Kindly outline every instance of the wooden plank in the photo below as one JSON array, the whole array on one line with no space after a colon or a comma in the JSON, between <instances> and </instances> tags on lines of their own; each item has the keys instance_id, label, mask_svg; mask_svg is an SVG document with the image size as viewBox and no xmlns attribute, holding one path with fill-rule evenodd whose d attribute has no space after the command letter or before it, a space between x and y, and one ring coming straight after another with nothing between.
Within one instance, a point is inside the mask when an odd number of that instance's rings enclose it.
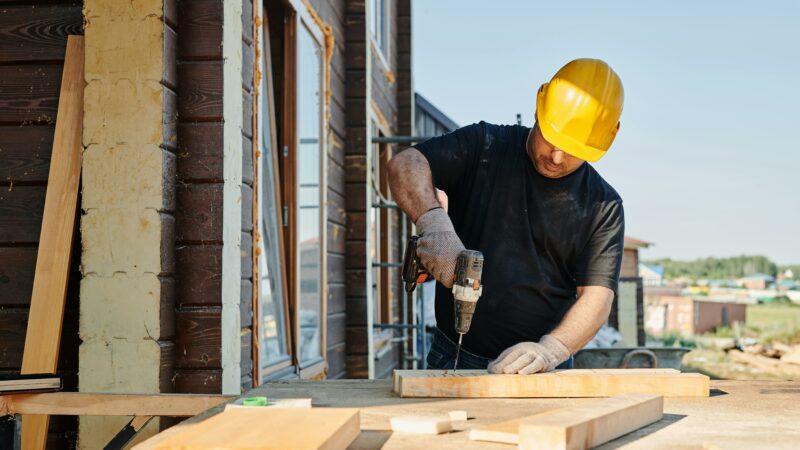
<instances>
[{"instance_id":1,"label":"wooden plank","mask_svg":"<svg viewBox=\"0 0 800 450\"><path fill-rule=\"evenodd\" d=\"M119 394L64 392L35 394L14 394L5 396L11 414L37 414L90 416L88 415L113 416L146 415L187 417L196 415L210 408L234 399L232 396L212 395L162 394Z\"/></svg>"},{"instance_id":2,"label":"wooden plank","mask_svg":"<svg viewBox=\"0 0 800 450\"><path fill-rule=\"evenodd\" d=\"M223 185L218 183L208 184L188 184L178 183L176 187L176 201L177 207L175 216L176 224L176 241L180 243L193 243L222 244L222 218L221 214L223 202Z\"/></svg>"},{"instance_id":3,"label":"wooden plank","mask_svg":"<svg viewBox=\"0 0 800 450\"><path fill-rule=\"evenodd\" d=\"M553 425L552 431L561 426L558 422L566 418L565 428L578 427L568 431L576 434L570 437L584 437L588 428L595 427L590 437L599 436L597 426L602 423L605 429L600 430L606 439L592 445L597 445L661 419L663 414L663 397L649 394L625 394L609 398L592 400L584 404L567 407L493 424L485 427L470 429L469 440L503 443L516 445L520 443L520 428L522 424L537 424L540 428L544 422ZM547 439L543 438L541 444L543 449ZM613 417L614 422L607 423Z\"/></svg>"},{"instance_id":4,"label":"wooden plank","mask_svg":"<svg viewBox=\"0 0 800 450\"><path fill-rule=\"evenodd\" d=\"M46 187L42 186L14 186L0 189L0 242L23 244L34 244L39 240L45 203Z\"/></svg>"},{"instance_id":5,"label":"wooden plank","mask_svg":"<svg viewBox=\"0 0 800 450\"><path fill-rule=\"evenodd\" d=\"M19 66L0 66L0 80L3 80L3 88L0 92L0 123L25 125L36 124L51 124L55 121L59 100L59 89L62 72L62 65L21 65Z\"/></svg>"},{"instance_id":6,"label":"wooden plank","mask_svg":"<svg viewBox=\"0 0 800 450\"><path fill-rule=\"evenodd\" d=\"M223 65L221 61L215 62L185 63L178 66L178 93L179 97L178 108L179 116L183 122L190 121L221 121L223 113L223 91L222 87Z\"/></svg>"},{"instance_id":7,"label":"wooden plank","mask_svg":"<svg viewBox=\"0 0 800 450\"><path fill-rule=\"evenodd\" d=\"M222 139L223 135L222 123L212 122L191 124L182 123L178 128L178 152L177 171L178 179L182 182L214 182L221 183L223 179Z\"/></svg>"},{"instance_id":8,"label":"wooden plank","mask_svg":"<svg viewBox=\"0 0 800 450\"><path fill-rule=\"evenodd\" d=\"M68 5L13 5L4 7L0 19L0 64L37 61L56 61L63 60L66 46L67 35L82 34L83 20L80 4Z\"/></svg>"},{"instance_id":9,"label":"wooden plank","mask_svg":"<svg viewBox=\"0 0 800 450\"><path fill-rule=\"evenodd\" d=\"M201 394L217 394L221 393L222 373L221 369L207 369L199 370L179 368L175 370L174 380L175 390L179 392Z\"/></svg>"},{"instance_id":10,"label":"wooden plank","mask_svg":"<svg viewBox=\"0 0 800 450\"><path fill-rule=\"evenodd\" d=\"M0 247L0 293L0 308L26 306L30 305L34 275L37 249L33 247ZM5 347L6 335L0 341L0 348ZM5 353L0 349L0 361ZM6 328L0 327L3 333L7 332Z\"/></svg>"},{"instance_id":11,"label":"wooden plank","mask_svg":"<svg viewBox=\"0 0 800 450\"><path fill-rule=\"evenodd\" d=\"M25 347L26 325L28 321L29 313L27 309L9 308L0 309L0 370L10 369L19 372ZM62 327L63 338L60 343L57 366L61 369L78 369L78 348L80 342L78 336L78 310L67 309L64 314L64 323Z\"/></svg>"},{"instance_id":12,"label":"wooden plank","mask_svg":"<svg viewBox=\"0 0 800 450\"><path fill-rule=\"evenodd\" d=\"M176 305L180 307L190 305L221 306L221 245L178 245L176 249L175 296Z\"/></svg>"},{"instance_id":13,"label":"wooden plank","mask_svg":"<svg viewBox=\"0 0 800 450\"><path fill-rule=\"evenodd\" d=\"M219 308L211 311L176 311L176 367L183 369L189 368L200 369L211 368L216 369L221 367L221 333L220 312Z\"/></svg>"},{"instance_id":14,"label":"wooden plank","mask_svg":"<svg viewBox=\"0 0 800 450\"><path fill-rule=\"evenodd\" d=\"M179 58L184 61L193 60L222 60L222 3L216 0L197 0L189 2L178 2L178 8L180 28L179 51Z\"/></svg>"},{"instance_id":15,"label":"wooden plank","mask_svg":"<svg viewBox=\"0 0 800 450\"><path fill-rule=\"evenodd\" d=\"M359 410L355 409L329 408L261 408L253 407L228 409L200 423L189 426L156 444L153 448L158 450L235 448L289 448L298 450L311 449L346 449L356 438L360 432ZM140 446L133 449L150 448L145 442Z\"/></svg>"},{"instance_id":16,"label":"wooden plank","mask_svg":"<svg viewBox=\"0 0 800 450\"><path fill-rule=\"evenodd\" d=\"M35 275L21 373L55 373L57 364L74 232L81 164L81 139L83 112L84 68L84 45L82 36L68 36L65 61L61 84L53 147ZM44 447L47 433L48 415L23 417L22 444L24 448L38 449Z\"/></svg>"},{"instance_id":17,"label":"wooden plank","mask_svg":"<svg viewBox=\"0 0 800 450\"><path fill-rule=\"evenodd\" d=\"M531 375L504 375L488 374L484 371L465 370L453 371L430 370L424 371L399 371L396 375L396 392L403 397L495 398L500 397L520 398L529 397L547 398L568 397L605 397L628 393L638 393L655 394L670 397L707 397L709 393L709 377L701 374L664 372L659 369L575 369Z\"/></svg>"},{"instance_id":18,"label":"wooden plank","mask_svg":"<svg viewBox=\"0 0 800 450\"><path fill-rule=\"evenodd\" d=\"M620 396L601 400L580 406L565 408L541 414L533 420L522 422L519 427L519 448L523 450L542 450L590 449L659 420L663 417L663 397L643 394L627 394Z\"/></svg>"},{"instance_id":19,"label":"wooden plank","mask_svg":"<svg viewBox=\"0 0 800 450\"><path fill-rule=\"evenodd\" d=\"M49 169L50 158L54 131L54 126L50 125L42 126L8 126L0 127L0 184L11 186L19 182L46 182Z\"/></svg>"}]
</instances>

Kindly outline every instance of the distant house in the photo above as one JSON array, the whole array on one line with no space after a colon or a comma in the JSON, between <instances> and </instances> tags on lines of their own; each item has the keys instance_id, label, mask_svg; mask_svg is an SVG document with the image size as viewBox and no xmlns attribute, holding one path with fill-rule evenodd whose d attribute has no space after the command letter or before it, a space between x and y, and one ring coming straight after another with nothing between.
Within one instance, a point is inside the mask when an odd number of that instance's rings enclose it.
<instances>
[{"instance_id":1,"label":"distant house","mask_svg":"<svg viewBox=\"0 0 800 450\"><path fill-rule=\"evenodd\" d=\"M746 309L747 305L733 302L694 299L690 297L680 296L663 296L648 303L645 313L645 328L648 333L657 336L672 332L687 336L710 332L721 326L732 326L734 322L744 322L746 317Z\"/></svg>"},{"instance_id":2,"label":"distant house","mask_svg":"<svg viewBox=\"0 0 800 450\"><path fill-rule=\"evenodd\" d=\"M640 249L650 247L652 243L637 239L629 236L624 236L624 249L621 272L620 277L624 278L629 277L639 277L639 258L638 254Z\"/></svg>"},{"instance_id":3,"label":"distant house","mask_svg":"<svg viewBox=\"0 0 800 450\"><path fill-rule=\"evenodd\" d=\"M460 127L457 124L429 101L419 93L414 93L414 99L415 111L414 115L415 119L415 135L425 137L434 137L454 131Z\"/></svg>"},{"instance_id":4,"label":"distant house","mask_svg":"<svg viewBox=\"0 0 800 450\"><path fill-rule=\"evenodd\" d=\"M639 263L639 275L643 280L644 287L659 287L663 285L664 271L665 271L663 266L655 265L650 265L642 263Z\"/></svg>"},{"instance_id":5,"label":"distant house","mask_svg":"<svg viewBox=\"0 0 800 450\"><path fill-rule=\"evenodd\" d=\"M747 289L765 289L771 284L775 282L775 278L773 276L761 273L757 273L752 275L742 278L738 280L738 284Z\"/></svg>"}]
</instances>

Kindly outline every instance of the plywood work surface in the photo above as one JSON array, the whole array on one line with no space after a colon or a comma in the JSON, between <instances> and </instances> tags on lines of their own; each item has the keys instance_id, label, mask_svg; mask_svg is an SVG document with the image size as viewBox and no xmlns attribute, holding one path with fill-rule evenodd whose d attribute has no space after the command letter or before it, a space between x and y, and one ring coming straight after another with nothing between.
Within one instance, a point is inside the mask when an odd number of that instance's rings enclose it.
<instances>
[{"instance_id":1,"label":"plywood work surface","mask_svg":"<svg viewBox=\"0 0 800 450\"><path fill-rule=\"evenodd\" d=\"M392 391L392 380L332 380L328 381L282 381L269 383L247 392L243 396L266 396L270 399L310 397L315 407L359 408L362 432L349 448L397 450L415 449L460 450L468 449L511 450L516 447L492 442L475 442L468 439L469 430L564 407L584 405L597 399L568 398L400 398ZM697 448L746 449L763 448L766 441L771 449L796 449L800 434L800 382L769 382L711 381L712 396L703 398L664 398L664 419L597 447L601 449L654 449ZM391 432L390 417L406 415L430 415L445 414L454 410L467 410L470 420L453 422L453 432L437 435L417 435ZM221 405L180 425L187 426L220 412Z\"/></svg>"},{"instance_id":2,"label":"plywood work surface","mask_svg":"<svg viewBox=\"0 0 800 450\"><path fill-rule=\"evenodd\" d=\"M187 427L163 440L152 448L158 450L249 449L247 450L290 449L302 450L321 449L329 450L346 449L360 433L359 412L355 409L327 408L299 409L260 407L230 409L196 424Z\"/></svg>"},{"instance_id":3,"label":"plywood work surface","mask_svg":"<svg viewBox=\"0 0 800 450\"><path fill-rule=\"evenodd\" d=\"M671 397L706 397L709 393L709 377L694 373L681 373L667 369L577 369L530 375L489 374L484 371L398 371L394 380L394 390L399 396L406 397L509 398L528 397L536 398L553 397L563 398L584 397L606 397L627 393L640 393L661 395Z\"/></svg>"}]
</instances>

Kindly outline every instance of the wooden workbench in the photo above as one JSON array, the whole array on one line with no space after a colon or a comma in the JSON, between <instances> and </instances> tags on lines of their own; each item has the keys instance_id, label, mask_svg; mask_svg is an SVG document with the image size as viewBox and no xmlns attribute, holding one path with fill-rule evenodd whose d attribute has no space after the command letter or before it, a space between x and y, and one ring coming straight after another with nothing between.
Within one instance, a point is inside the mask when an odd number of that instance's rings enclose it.
<instances>
[{"instance_id":1,"label":"wooden workbench","mask_svg":"<svg viewBox=\"0 0 800 450\"><path fill-rule=\"evenodd\" d=\"M274 382L252 390L244 396L265 395L269 398L312 398L314 407L360 407L362 432L351 449L463 449L467 448L511 450L515 446L469 441L464 430L586 401L586 399L437 399L399 398L393 393L390 380L343 380L314 382L302 381ZM800 382L728 381L712 381L712 396L708 398L666 398L664 405L664 419L609 443L599 448L662 449L711 449L800 448ZM396 415L445 413L451 410L466 410L473 419L454 423L455 432L436 436L393 433L389 430L389 418ZM222 409L218 407L188 421L196 422Z\"/></svg>"}]
</instances>

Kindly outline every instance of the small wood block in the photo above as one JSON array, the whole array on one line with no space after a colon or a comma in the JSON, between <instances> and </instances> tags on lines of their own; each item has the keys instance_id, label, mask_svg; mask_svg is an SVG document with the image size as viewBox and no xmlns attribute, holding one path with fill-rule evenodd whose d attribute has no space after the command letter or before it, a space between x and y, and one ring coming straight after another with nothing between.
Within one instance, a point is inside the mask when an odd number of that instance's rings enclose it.
<instances>
[{"instance_id":1,"label":"small wood block","mask_svg":"<svg viewBox=\"0 0 800 450\"><path fill-rule=\"evenodd\" d=\"M459 420L464 421L468 420L468 415L466 411L462 410L455 410L447 412L451 421L457 421Z\"/></svg>"},{"instance_id":2,"label":"small wood block","mask_svg":"<svg viewBox=\"0 0 800 450\"><path fill-rule=\"evenodd\" d=\"M521 422L519 426L519 450L576 450L593 448L659 420L663 417L663 397L645 394L627 394L616 397L594 401L583 405L546 412Z\"/></svg>"},{"instance_id":3,"label":"small wood block","mask_svg":"<svg viewBox=\"0 0 800 450\"><path fill-rule=\"evenodd\" d=\"M416 416L409 415L405 416L399 416L390 418L391 429L396 432L414 433L421 434L439 434L452 431L452 426L450 416Z\"/></svg>"},{"instance_id":4,"label":"small wood block","mask_svg":"<svg viewBox=\"0 0 800 450\"><path fill-rule=\"evenodd\" d=\"M497 398L527 398L607 397L627 393L642 393L675 397L708 397L710 377L694 373L682 373L669 369L575 369L531 375L517 375L489 374L484 371L440 371L398 371L395 375L395 390L401 397Z\"/></svg>"},{"instance_id":5,"label":"small wood block","mask_svg":"<svg viewBox=\"0 0 800 450\"><path fill-rule=\"evenodd\" d=\"M226 410L199 423L190 426L151 447L143 447L158 450L176 450L183 449L206 450L223 448L228 449L295 449L299 450L316 449L346 449L356 438L360 432L359 410L355 409L333 408L293 408L243 407Z\"/></svg>"}]
</instances>

